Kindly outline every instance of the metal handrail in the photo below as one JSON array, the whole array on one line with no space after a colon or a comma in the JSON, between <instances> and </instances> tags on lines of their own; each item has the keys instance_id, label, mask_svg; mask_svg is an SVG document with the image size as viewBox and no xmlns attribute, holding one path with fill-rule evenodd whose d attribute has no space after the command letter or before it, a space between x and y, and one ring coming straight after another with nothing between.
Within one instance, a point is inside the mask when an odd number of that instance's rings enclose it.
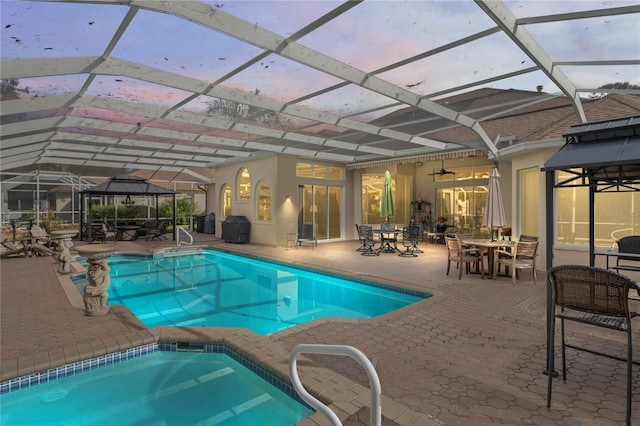
<instances>
[{"instance_id":1,"label":"metal handrail","mask_svg":"<svg viewBox=\"0 0 640 426\"><path fill-rule=\"evenodd\" d=\"M176 243L178 247L182 247L181 246L183 242L180 241L180 235L182 231L185 234L189 237L189 242L187 243L185 242L186 244L191 245L193 244L193 237L187 230L180 226L177 226L177 231Z\"/></svg>"},{"instance_id":2,"label":"metal handrail","mask_svg":"<svg viewBox=\"0 0 640 426\"><path fill-rule=\"evenodd\" d=\"M292 380L294 388L303 400L313 408L327 416L334 426L342 426L341 421L331 409L313 396L306 390L300 381L297 369L297 356L303 353L314 354L345 355L354 359L363 367L369 378L369 382L371 389L371 415L370 424L374 426L381 426L381 385L376 371L373 365L363 353L354 347L342 345L299 344L291 351L289 362L289 370Z\"/></svg>"}]
</instances>

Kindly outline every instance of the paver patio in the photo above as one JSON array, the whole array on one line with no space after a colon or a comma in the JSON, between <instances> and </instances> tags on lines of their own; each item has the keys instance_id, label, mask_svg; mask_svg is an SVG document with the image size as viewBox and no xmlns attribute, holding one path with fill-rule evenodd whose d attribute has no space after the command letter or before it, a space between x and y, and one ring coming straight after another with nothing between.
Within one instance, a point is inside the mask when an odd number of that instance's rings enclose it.
<instances>
[{"instance_id":1,"label":"paver patio","mask_svg":"<svg viewBox=\"0 0 640 426\"><path fill-rule=\"evenodd\" d=\"M435 295L424 301L380 317L366 320L322 320L256 339L285 354L300 343L350 344L365 353L373 363L380 377L385 405L385 424L512 425L618 425L624 423L625 393L625 364L568 349L568 382L555 381L552 410L546 408L545 342L546 284L544 272L540 271L536 286L528 273L513 287L510 278L481 279L479 275L465 275L458 281L456 272L446 277L446 254L442 245L420 243L424 253L413 259L383 253L376 257L360 256L357 241L331 243L291 248L225 243L207 234L195 234L198 244L371 278L429 292ZM81 309L72 307L57 278L54 257L3 259L1 263L1 351L2 379L41 369L54 360L81 358L88 348L95 352L155 340L162 333L156 329L148 330L123 307L104 317L85 317ZM595 348L624 353L625 335L571 324L571 338ZM351 359L326 356L309 356L318 368L334 371L360 385L369 386L365 372ZM120 252L150 252L168 242L134 241L117 243ZM637 385L640 372L635 369L633 421L640 424L640 390ZM350 415L346 425L368 424L367 410ZM636 325L634 348L640 355L639 333ZM423 415L407 420L415 412Z\"/></svg>"}]
</instances>

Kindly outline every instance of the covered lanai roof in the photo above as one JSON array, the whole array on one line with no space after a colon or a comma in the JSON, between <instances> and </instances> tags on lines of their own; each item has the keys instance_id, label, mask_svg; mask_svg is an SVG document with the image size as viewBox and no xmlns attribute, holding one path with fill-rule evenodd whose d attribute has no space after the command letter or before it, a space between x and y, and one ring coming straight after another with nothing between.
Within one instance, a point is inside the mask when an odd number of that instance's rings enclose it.
<instances>
[{"instance_id":1,"label":"covered lanai roof","mask_svg":"<svg viewBox=\"0 0 640 426\"><path fill-rule=\"evenodd\" d=\"M632 1L551 1L547 2L478 0L474 2L406 1L172 1L0 1L2 36L1 169L22 171L64 164L80 175L114 175L137 169L188 175L206 183L211 177L210 170L221 164L277 153L349 164L470 149L499 157L496 141L483 125L486 121L560 96L570 103L577 122L587 122L581 95L615 93L640 94L625 84L599 87L618 82L640 83L640 5ZM464 93L484 88L513 89L513 95L486 105ZM448 140L444 135L454 129L467 129L469 137ZM94 172L107 167L110 172Z\"/></svg>"}]
</instances>

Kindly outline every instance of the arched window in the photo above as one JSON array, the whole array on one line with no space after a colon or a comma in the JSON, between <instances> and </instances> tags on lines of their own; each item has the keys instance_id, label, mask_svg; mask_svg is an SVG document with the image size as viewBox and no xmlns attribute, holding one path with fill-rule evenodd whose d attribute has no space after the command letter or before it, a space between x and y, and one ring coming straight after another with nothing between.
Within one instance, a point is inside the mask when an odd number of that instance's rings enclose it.
<instances>
[{"instance_id":1,"label":"arched window","mask_svg":"<svg viewBox=\"0 0 640 426\"><path fill-rule=\"evenodd\" d=\"M242 168L239 172L237 178L237 201L249 201L250 199L251 184L250 183L250 176L248 171L246 168Z\"/></svg>"},{"instance_id":2,"label":"arched window","mask_svg":"<svg viewBox=\"0 0 640 426\"><path fill-rule=\"evenodd\" d=\"M272 200L270 185L267 180L262 180L257 184L256 198L258 201L256 206L257 212L256 216L260 220L267 221L271 221L271 216L272 208L271 210Z\"/></svg>"},{"instance_id":3,"label":"arched window","mask_svg":"<svg viewBox=\"0 0 640 426\"><path fill-rule=\"evenodd\" d=\"M232 194L230 186L226 184L224 184L221 189L220 198L220 206L222 207L221 212L221 217L224 218L232 214Z\"/></svg>"}]
</instances>

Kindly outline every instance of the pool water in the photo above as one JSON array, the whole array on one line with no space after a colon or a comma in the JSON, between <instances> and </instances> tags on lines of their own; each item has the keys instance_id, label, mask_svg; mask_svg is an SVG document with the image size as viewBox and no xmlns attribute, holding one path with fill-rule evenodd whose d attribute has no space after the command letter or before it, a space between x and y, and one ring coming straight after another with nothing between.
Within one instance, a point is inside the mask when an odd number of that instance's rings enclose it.
<instances>
[{"instance_id":1,"label":"pool water","mask_svg":"<svg viewBox=\"0 0 640 426\"><path fill-rule=\"evenodd\" d=\"M225 354L219 353L167 352L157 351L147 355L4 394L0 398L0 419L2 425L111 425L115 424L142 425L292 425L313 413L310 409L289 397L282 391L259 377L247 368Z\"/></svg>"},{"instance_id":2,"label":"pool water","mask_svg":"<svg viewBox=\"0 0 640 426\"><path fill-rule=\"evenodd\" d=\"M413 292L401 292L389 287L377 286L279 264L211 250L206 250L198 253L162 257L114 255L109 258L111 269L111 286L109 292L109 304L124 304L148 327L164 325L189 326L245 327L264 335L324 317L355 318L371 318L415 303L430 295Z\"/></svg>"}]
</instances>

